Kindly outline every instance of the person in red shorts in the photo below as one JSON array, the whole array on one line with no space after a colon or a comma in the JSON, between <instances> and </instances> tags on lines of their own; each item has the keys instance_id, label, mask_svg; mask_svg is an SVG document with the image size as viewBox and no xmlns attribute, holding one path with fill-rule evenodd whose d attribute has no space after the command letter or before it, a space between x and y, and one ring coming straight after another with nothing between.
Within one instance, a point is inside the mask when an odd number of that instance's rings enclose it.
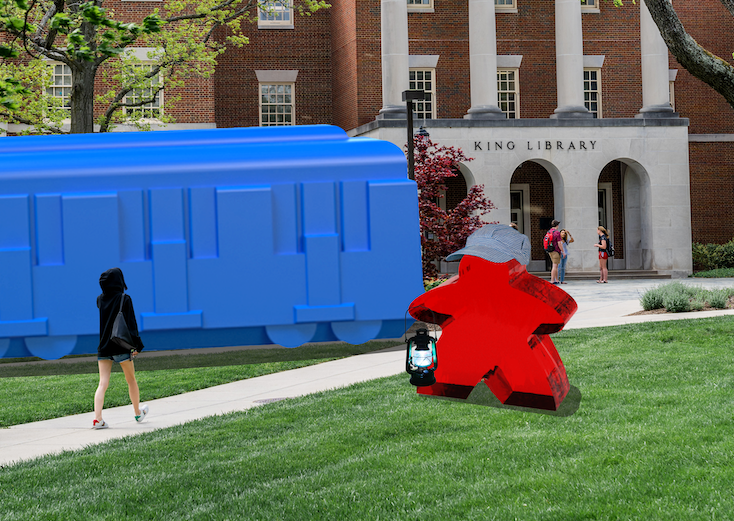
<instances>
[{"instance_id":1,"label":"person in red shorts","mask_svg":"<svg viewBox=\"0 0 734 521\"><path fill-rule=\"evenodd\" d=\"M598 249L598 253L600 272L600 278L596 283L607 283L608 269L607 270L608 258L608 254L607 250L609 233L603 226L598 226L597 231L599 238L599 242L594 245Z\"/></svg>"}]
</instances>

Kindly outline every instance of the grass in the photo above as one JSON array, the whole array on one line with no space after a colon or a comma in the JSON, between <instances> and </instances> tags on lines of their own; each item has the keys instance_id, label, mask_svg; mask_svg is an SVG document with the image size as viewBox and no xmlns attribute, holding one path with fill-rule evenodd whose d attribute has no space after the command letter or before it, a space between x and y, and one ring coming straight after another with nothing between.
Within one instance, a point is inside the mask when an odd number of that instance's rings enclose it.
<instances>
[{"instance_id":1,"label":"grass","mask_svg":"<svg viewBox=\"0 0 734 521\"><path fill-rule=\"evenodd\" d=\"M692 277L707 278L725 278L734 277L734 268L718 268L720 269L715 269L697 272L692 274Z\"/></svg>"},{"instance_id":2,"label":"grass","mask_svg":"<svg viewBox=\"0 0 734 521\"><path fill-rule=\"evenodd\" d=\"M734 373L732 366L734 316L711 319L641 324L564 332L553 336L574 387L560 415L503 407L481 397L475 400L485 406L418 396L404 375L263 406L253 410L211 418L7 467L0 471L1 519L106 519L397 520L605 520L609 519L666 520L731 519L734 507L731 485L734 480Z\"/></svg>"},{"instance_id":3,"label":"grass","mask_svg":"<svg viewBox=\"0 0 734 521\"><path fill-rule=\"evenodd\" d=\"M261 349L189 355L179 353L168 356L145 356L145 352L135 361L136 375L141 392L141 400L146 401L249 378L315 364L334 359L390 347L396 343L374 341L358 346L341 343L305 346L294 349ZM93 398L98 382L97 361L81 360L77 362L35 362L23 365L0 365L0 427L82 413L93 410ZM115 364L110 384L105 397L105 408L130 404L126 383L119 364Z\"/></svg>"},{"instance_id":4,"label":"grass","mask_svg":"<svg viewBox=\"0 0 734 521\"><path fill-rule=\"evenodd\" d=\"M693 310L702 310L707 307L719 309L727 308L730 299L734 294L734 287L709 290L699 287L686 285L679 282L671 282L651 289L645 292L639 300L645 312L656 309L664 309L670 312L685 312Z\"/></svg>"}]
</instances>

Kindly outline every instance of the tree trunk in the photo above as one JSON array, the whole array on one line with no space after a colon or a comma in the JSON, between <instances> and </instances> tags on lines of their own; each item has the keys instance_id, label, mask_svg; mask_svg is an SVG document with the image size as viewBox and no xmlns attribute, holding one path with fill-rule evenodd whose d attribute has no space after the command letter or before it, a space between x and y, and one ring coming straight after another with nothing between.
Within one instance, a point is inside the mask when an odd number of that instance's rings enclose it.
<instances>
[{"instance_id":1,"label":"tree trunk","mask_svg":"<svg viewBox=\"0 0 734 521\"><path fill-rule=\"evenodd\" d=\"M730 106L734 109L734 66L703 48L686 32L670 0L644 0L652 17L659 29L667 47L680 64L694 76L708 84L726 99ZM725 6L731 11L732 0L722 0Z\"/></svg>"},{"instance_id":2,"label":"tree trunk","mask_svg":"<svg viewBox=\"0 0 734 521\"><path fill-rule=\"evenodd\" d=\"M70 133L94 133L94 86L97 66L94 62L86 61L79 61L74 64L72 78L71 107L70 111L71 125Z\"/></svg>"}]
</instances>

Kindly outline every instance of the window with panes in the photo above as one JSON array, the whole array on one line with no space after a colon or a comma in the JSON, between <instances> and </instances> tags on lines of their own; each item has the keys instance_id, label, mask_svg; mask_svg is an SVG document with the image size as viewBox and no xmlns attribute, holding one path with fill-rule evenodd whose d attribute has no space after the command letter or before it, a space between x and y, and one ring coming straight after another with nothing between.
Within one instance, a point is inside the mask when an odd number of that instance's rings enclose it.
<instances>
[{"instance_id":1,"label":"window with panes","mask_svg":"<svg viewBox=\"0 0 734 521\"><path fill-rule=\"evenodd\" d=\"M594 118L602 118L601 105L601 73L600 69L584 69L584 104L586 107L592 114Z\"/></svg>"},{"instance_id":2,"label":"window with panes","mask_svg":"<svg viewBox=\"0 0 734 521\"><path fill-rule=\"evenodd\" d=\"M433 0L407 0L408 7L413 8L418 8L433 9Z\"/></svg>"},{"instance_id":3,"label":"window with panes","mask_svg":"<svg viewBox=\"0 0 734 521\"><path fill-rule=\"evenodd\" d=\"M509 9L516 9L516 0L494 0L496 10Z\"/></svg>"},{"instance_id":4,"label":"window with panes","mask_svg":"<svg viewBox=\"0 0 734 521\"><path fill-rule=\"evenodd\" d=\"M515 119L519 118L519 87L517 79L518 73L517 69L497 70L498 94L498 105L501 111L506 114L508 119Z\"/></svg>"},{"instance_id":5,"label":"window with panes","mask_svg":"<svg viewBox=\"0 0 734 521\"><path fill-rule=\"evenodd\" d=\"M258 5L258 26L263 27L274 26L272 27L285 26L291 27L293 24L293 9L290 0L261 0Z\"/></svg>"},{"instance_id":6,"label":"window with panes","mask_svg":"<svg viewBox=\"0 0 734 521\"><path fill-rule=\"evenodd\" d=\"M581 9L584 10L598 10L599 8L598 0L581 0Z\"/></svg>"},{"instance_id":7,"label":"window with panes","mask_svg":"<svg viewBox=\"0 0 734 521\"><path fill-rule=\"evenodd\" d=\"M72 74L71 69L67 64L53 63L52 83L47 89L47 94L52 97L60 99L62 108L66 109L70 109L70 101L72 81Z\"/></svg>"},{"instance_id":8,"label":"window with panes","mask_svg":"<svg viewBox=\"0 0 734 521\"><path fill-rule=\"evenodd\" d=\"M130 115L139 116L144 118L153 119L160 117L163 107L163 92L158 90L160 85L159 75L157 74L144 80L141 87L131 90L125 97L125 103L138 103L146 101L143 105L132 107L125 107L125 113ZM138 74L148 74L152 69L154 64L137 64L133 66Z\"/></svg>"},{"instance_id":9,"label":"window with panes","mask_svg":"<svg viewBox=\"0 0 734 521\"><path fill-rule=\"evenodd\" d=\"M294 108L294 83L285 83L283 84L260 84L260 126L280 126L293 125L295 121Z\"/></svg>"},{"instance_id":10,"label":"window with panes","mask_svg":"<svg viewBox=\"0 0 734 521\"><path fill-rule=\"evenodd\" d=\"M415 119L436 119L435 80L435 69L416 69L409 69L409 89L414 90L422 90L426 93L424 101L413 101L413 113Z\"/></svg>"}]
</instances>

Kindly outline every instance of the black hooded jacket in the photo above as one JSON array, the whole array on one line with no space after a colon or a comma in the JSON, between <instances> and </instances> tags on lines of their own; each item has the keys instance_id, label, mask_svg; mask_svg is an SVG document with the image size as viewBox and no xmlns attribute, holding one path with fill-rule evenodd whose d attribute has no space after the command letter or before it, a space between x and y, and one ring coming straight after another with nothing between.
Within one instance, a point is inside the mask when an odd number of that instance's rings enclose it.
<instances>
[{"instance_id":1,"label":"black hooded jacket","mask_svg":"<svg viewBox=\"0 0 734 521\"><path fill-rule=\"evenodd\" d=\"M121 299L124 295L125 299L122 309L127 326L139 351L144 347L139 335L132 300L129 295L122 293L127 288L122 272L119 268L112 268L101 274L99 281L103 293L97 297L97 306L100 311L100 342L98 348L98 355L104 357L129 353L130 351L109 340L115 319L120 309Z\"/></svg>"}]
</instances>

